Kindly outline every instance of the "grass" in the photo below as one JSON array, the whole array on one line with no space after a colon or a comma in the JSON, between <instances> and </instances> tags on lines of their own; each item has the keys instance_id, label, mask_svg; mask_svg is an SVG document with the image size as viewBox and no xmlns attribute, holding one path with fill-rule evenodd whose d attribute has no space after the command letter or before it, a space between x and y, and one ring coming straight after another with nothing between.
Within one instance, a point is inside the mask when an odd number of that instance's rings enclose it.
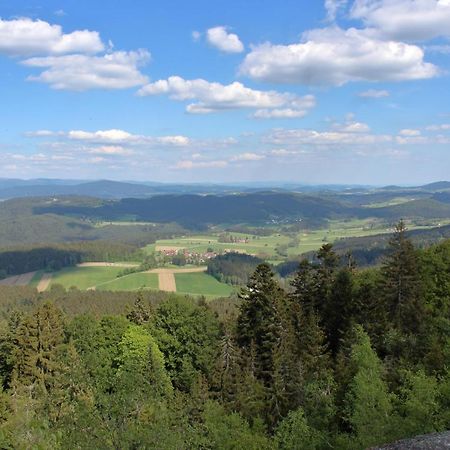
<instances>
[{"instance_id":1,"label":"grass","mask_svg":"<svg viewBox=\"0 0 450 450\"><path fill-rule=\"evenodd\" d=\"M138 290L142 288L149 289L158 290L158 278L157 274L144 273L135 273L111 280L97 285L97 290L120 291L129 291Z\"/></svg>"},{"instance_id":2,"label":"grass","mask_svg":"<svg viewBox=\"0 0 450 450\"><path fill-rule=\"evenodd\" d=\"M85 290L111 280L115 280L118 273L122 271L122 268L112 267L72 267L70 268L66 268L54 273L51 281L51 285L59 284L67 289L71 287L76 287L81 290Z\"/></svg>"},{"instance_id":3,"label":"grass","mask_svg":"<svg viewBox=\"0 0 450 450\"><path fill-rule=\"evenodd\" d=\"M284 259L277 252L277 248L282 245L290 258L307 252L319 249L325 242L333 242L338 239L348 237L359 237L388 232L387 227L381 223L370 220L352 220L343 222L330 221L328 228L313 230L307 230L296 233L298 244L292 245L292 234L288 235L281 232L275 232L269 236L258 236L232 232L233 237L249 237L249 243L224 243L218 242L218 235L210 234L176 238L172 239L160 240L144 249L148 253L154 252L157 246L178 247L201 253L206 252L209 247L218 253L222 253L226 250L231 250L259 256L267 260L277 260Z\"/></svg>"},{"instance_id":4,"label":"grass","mask_svg":"<svg viewBox=\"0 0 450 450\"><path fill-rule=\"evenodd\" d=\"M227 297L235 290L232 286L222 283L221 283L211 276L204 273L186 273L184 274L175 274L175 277L177 289L177 293L196 295L204 295L208 297Z\"/></svg>"},{"instance_id":5,"label":"grass","mask_svg":"<svg viewBox=\"0 0 450 450\"><path fill-rule=\"evenodd\" d=\"M35 273L29 284L30 287L37 287L38 284L42 277L44 273L44 271L40 270Z\"/></svg>"}]
</instances>

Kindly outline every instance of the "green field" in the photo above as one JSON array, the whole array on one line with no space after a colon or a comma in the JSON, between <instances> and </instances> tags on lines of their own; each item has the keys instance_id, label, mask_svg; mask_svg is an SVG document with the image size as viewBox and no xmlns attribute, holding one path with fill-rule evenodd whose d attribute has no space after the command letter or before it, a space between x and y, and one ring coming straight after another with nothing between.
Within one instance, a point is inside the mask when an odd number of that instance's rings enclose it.
<instances>
[{"instance_id":1,"label":"green field","mask_svg":"<svg viewBox=\"0 0 450 450\"><path fill-rule=\"evenodd\" d=\"M283 259L279 253L280 247L284 248L284 252L290 257L295 256L318 249L326 242L333 242L340 238L369 236L376 234L392 232L384 224L370 220L354 220L343 222L330 222L327 228L315 230L306 230L295 233L284 234L280 232L275 232L269 236L258 236L233 232L229 233L234 237L248 238L249 243L226 243L218 242L219 235L214 234L183 237L171 239L159 240L154 244L147 246L144 250L148 253L154 252L157 247L178 247L201 253L205 252L210 248L219 254L231 250L259 256L267 260L278 260Z\"/></svg>"},{"instance_id":2,"label":"green field","mask_svg":"<svg viewBox=\"0 0 450 450\"><path fill-rule=\"evenodd\" d=\"M127 291L138 290L142 288L149 289L158 290L158 278L157 274L145 273L135 273L128 275L105 282L97 285L96 290L123 291Z\"/></svg>"},{"instance_id":3,"label":"green field","mask_svg":"<svg viewBox=\"0 0 450 450\"><path fill-rule=\"evenodd\" d=\"M118 273L122 271L122 268L112 267L72 267L70 268L66 268L54 273L52 278L50 287L53 285L57 284L61 285L67 289L74 286L81 290L85 290L96 286L111 280L115 280Z\"/></svg>"},{"instance_id":4,"label":"green field","mask_svg":"<svg viewBox=\"0 0 450 450\"><path fill-rule=\"evenodd\" d=\"M186 273L182 274L175 274L175 277L177 289L177 293L208 296L213 297L229 296L234 290L232 286L222 283L221 283L211 276L204 273Z\"/></svg>"}]
</instances>

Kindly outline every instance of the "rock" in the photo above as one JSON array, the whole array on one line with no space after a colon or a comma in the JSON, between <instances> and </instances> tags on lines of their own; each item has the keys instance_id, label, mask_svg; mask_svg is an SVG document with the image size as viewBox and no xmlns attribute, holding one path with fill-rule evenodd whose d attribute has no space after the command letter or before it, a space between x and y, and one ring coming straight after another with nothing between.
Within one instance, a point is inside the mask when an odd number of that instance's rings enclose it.
<instances>
[{"instance_id":1,"label":"rock","mask_svg":"<svg viewBox=\"0 0 450 450\"><path fill-rule=\"evenodd\" d=\"M409 439L402 440L389 444L379 447L375 447L371 450L427 450L450 449L450 431L440 433L435 433L427 435L419 436Z\"/></svg>"}]
</instances>

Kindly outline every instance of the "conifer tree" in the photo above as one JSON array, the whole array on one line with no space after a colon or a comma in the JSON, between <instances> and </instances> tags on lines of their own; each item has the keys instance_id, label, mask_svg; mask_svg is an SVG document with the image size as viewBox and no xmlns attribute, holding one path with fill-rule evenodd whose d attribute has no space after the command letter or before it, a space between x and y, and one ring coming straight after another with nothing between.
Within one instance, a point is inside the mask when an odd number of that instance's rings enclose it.
<instances>
[{"instance_id":1,"label":"conifer tree","mask_svg":"<svg viewBox=\"0 0 450 450\"><path fill-rule=\"evenodd\" d=\"M279 345L281 328L280 305L284 293L273 278L273 274L268 264L264 263L258 266L251 277L247 286L240 295L242 302L237 323L237 342L244 350L249 351L251 346L254 346L255 354L256 376L267 385L271 383L274 369L273 360L275 349Z\"/></svg>"},{"instance_id":2,"label":"conifer tree","mask_svg":"<svg viewBox=\"0 0 450 450\"><path fill-rule=\"evenodd\" d=\"M423 305L421 302L421 288L418 256L411 241L407 237L405 224L401 220L397 225L393 236L390 242L390 254L383 267L382 272L383 275L382 286L385 299L393 325L402 332L408 334L416 334L420 331L424 313Z\"/></svg>"},{"instance_id":3,"label":"conifer tree","mask_svg":"<svg viewBox=\"0 0 450 450\"><path fill-rule=\"evenodd\" d=\"M355 331L356 340L352 346L349 364L354 374L345 397L344 411L346 420L350 426L352 436L357 448L366 448L380 443L388 442L391 436L392 406L392 398L383 379L382 365L371 345L369 336L363 330L361 326L356 326Z\"/></svg>"},{"instance_id":4,"label":"conifer tree","mask_svg":"<svg viewBox=\"0 0 450 450\"><path fill-rule=\"evenodd\" d=\"M351 325L355 312L355 307L353 299L353 285L351 273L347 268L339 271L333 284L325 310L324 324L325 324L329 347L333 355L337 355L339 348L341 339Z\"/></svg>"},{"instance_id":5,"label":"conifer tree","mask_svg":"<svg viewBox=\"0 0 450 450\"><path fill-rule=\"evenodd\" d=\"M50 388L52 381L52 377L57 374L60 367L57 356L57 351L64 341L64 325L61 311L52 304L48 302L43 304L31 315L25 318L17 329L16 336L14 382L24 385L35 385L44 391Z\"/></svg>"}]
</instances>

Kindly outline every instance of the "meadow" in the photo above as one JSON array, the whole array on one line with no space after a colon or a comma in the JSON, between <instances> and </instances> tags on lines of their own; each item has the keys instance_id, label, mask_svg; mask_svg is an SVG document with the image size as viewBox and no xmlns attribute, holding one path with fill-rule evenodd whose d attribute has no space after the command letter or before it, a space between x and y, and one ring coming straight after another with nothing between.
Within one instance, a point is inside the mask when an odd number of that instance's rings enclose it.
<instances>
[{"instance_id":1,"label":"meadow","mask_svg":"<svg viewBox=\"0 0 450 450\"><path fill-rule=\"evenodd\" d=\"M221 283L211 276L204 273L184 273L179 274L175 274L176 285L177 287L177 292L182 294L203 295L206 297L228 297L231 293L235 291L235 288L227 284Z\"/></svg>"}]
</instances>

